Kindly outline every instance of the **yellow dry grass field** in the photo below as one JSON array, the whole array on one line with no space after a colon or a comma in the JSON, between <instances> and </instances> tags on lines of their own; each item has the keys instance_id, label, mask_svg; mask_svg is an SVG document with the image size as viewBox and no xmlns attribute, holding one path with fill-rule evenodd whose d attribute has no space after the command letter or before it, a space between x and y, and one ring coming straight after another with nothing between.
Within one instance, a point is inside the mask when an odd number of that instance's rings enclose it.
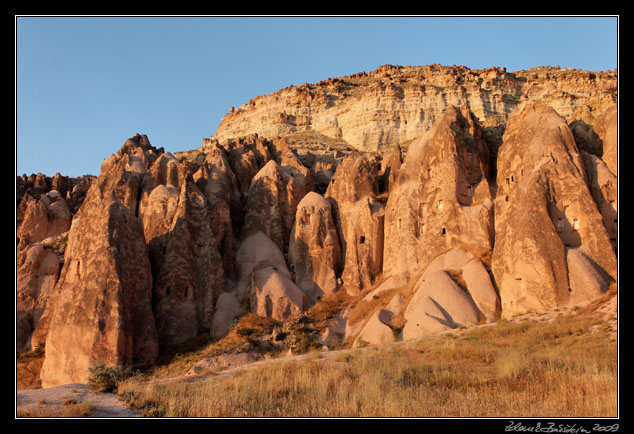
<instances>
[{"instance_id":1,"label":"yellow dry grass field","mask_svg":"<svg viewBox=\"0 0 634 434\"><path fill-rule=\"evenodd\" d=\"M595 311L598 304L543 322L528 320L515 322L504 320L492 325L463 329L421 340L340 352L314 352L304 359L286 358L275 359L264 365L238 370L230 375L213 374L202 378L155 383L146 376L134 376L119 385L119 395L131 405L143 411L146 416L185 417L603 417L618 417L618 345L604 321Z\"/></svg>"}]
</instances>

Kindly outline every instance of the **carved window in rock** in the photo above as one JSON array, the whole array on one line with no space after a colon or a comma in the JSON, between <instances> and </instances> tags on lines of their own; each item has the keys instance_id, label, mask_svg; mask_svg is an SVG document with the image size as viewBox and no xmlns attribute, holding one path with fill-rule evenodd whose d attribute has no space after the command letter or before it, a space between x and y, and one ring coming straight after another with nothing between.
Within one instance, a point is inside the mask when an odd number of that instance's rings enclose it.
<instances>
[{"instance_id":1,"label":"carved window in rock","mask_svg":"<svg viewBox=\"0 0 634 434\"><path fill-rule=\"evenodd\" d=\"M432 168L428 168L427 171L427 179L431 179L432 177Z\"/></svg>"},{"instance_id":2,"label":"carved window in rock","mask_svg":"<svg viewBox=\"0 0 634 434\"><path fill-rule=\"evenodd\" d=\"M397 229L400 229L402 225L402 220L403 219L399 218L397 220Z\"/></svg>"},{"instance_id":3,"label":"carved window in rock","mask_svg":"<svg viewBox=\"0 0 634 434\"><path fill-rule=\"evenodd\" d=\"M447 232L445 227L443 227L441 233L443 234L441 235L446 235Z\"/></svg>"},{"instance_id":4,"label":"carved window in rock","mask_svg":"<svg viewBox=\"0 0 634 434\"><path fill-rule=\"evenodd\" d=\"M521 277L516 277L515 280L518 289L519 289L523 292L525 289L525 283Z\"/></svg>"},{"instance_id":5,"label":"carved window in rock","mask_svg":"<svg viewBox=\"0 0 634 434\"><path fill-rule=\"evenodd\" d=\"M473 194L473 187L469 184L468 183L465 187L465 188L462 193L462 195L468 197L466 198L471 198Z\"/></svg>"},{"instance_id":6,"label":"carved window in rock","mask_svg":"<svg viewBox=\"0 0 634 434\"><path fill-rule=\"evenodd\" d=\"M557 221L556 225L556 229L558 233L563 233L564 231L564 219L562 218L558 218Z\"/></svg>"},{"instance_id":7,"label":"carved window in rock","mask_svg":"<svg viewBox=\"0 0 634 434\"><path fill-rule=\"evenodd\" d=\"M421 235L425 233L425 226L423 222L420 222L419 225L419 234L421 234Z\"/></svg>"},{"instance_id":8,"label":"carved window in rock","mask_svg":"<svg viewBox=\"0 0 634 434\"><path fill-rule=\"evenodd\" d=\"M437 203L437 208L440 210L442 210L444 206L443 201L444 200L438 200Z\"/></svg>"},{"instance_id":9,"label":"carved window in rock","mask_svg":"<svg viewBox=\"0 0 634 434\"><path fill-rule=\"evenodd\" d=\"M420 205L419 203L419 208L418 215L421 220L424 216L424 209L426 205L425 203L421 203Z\"/></svg>"},{"instance_id":10,"label":"carved window in rock","mask_svg":"<svg viewBox=\"0 0 634 434\"><path fill-rule=\"evenodd\" d=\"M572 226L573 230L578 231L579 229L580 222L579 218L573 218L572 221Z\"/></svg>"},{"instance_id":11,"label":"carved window in rock","mask_svg":"<svg viewBox=\"0 0 634 434\"><path fill-rule=\"evenodd\" d=\"M366 236L362 235L360 237L360 244L364 244L365 242L365 237Z\"/></svg>"},{"instance_id":12,"label":"carved window in rock","mask_svg":"<svg viewBox=\"0 0 634 434\"><path fill-rule=\"evenodd\" d=\"M78 258L78 260L73 261L71 267L74 267L73 271L70 274L77 280L81 278L81 262Z\"/></svg>"},{"instance_id":13,"label":"carved window in rock","mask_svg":"<svg viewBox=\"0 0 634 434\"><path fill-rule=\"evenodd\" d=\"M446 154L446 153L445 149L441 149L441 159L444 159Z\"/></svg>"}]
</instances>

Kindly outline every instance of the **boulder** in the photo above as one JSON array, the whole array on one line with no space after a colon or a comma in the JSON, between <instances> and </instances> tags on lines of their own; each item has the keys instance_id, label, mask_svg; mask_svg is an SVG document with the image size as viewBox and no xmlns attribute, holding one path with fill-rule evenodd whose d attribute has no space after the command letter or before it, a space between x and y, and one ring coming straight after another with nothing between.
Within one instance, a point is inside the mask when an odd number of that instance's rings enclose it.
<instances>
[{"instance_id":1,"label":"boulder","mask_svg":"<svg viewBox=\"0 0 634 434\"><path fill-rule=\"evenodd\" d=\"M568 275L570 290L570 303L576 303L591 300L600 296L608 290L608 284L601 274L586 255L579 249L571 248L566 250L566 259L568 270Z\"/></svg>"},{"instance_id":2,"label":"boulder","mask_svg":"<svg viewBox=\"0 0 634 434\"><path fill-rule=\"evenodd\" d=\"M309 304L308 298L301 289L296 286L287 274L281 272L271 266L254 271L252 274L251 283L248 291L251 311L259 316L270 318L282 322L294 318L299 317Z\"/></svg>"},{"instance_id":3,"label":"boulder","mask_svg":"<svg viewBox=\"0 0 634 434\"><path fill-rule=\"evenodd\" d=\"M366 345L382 345L394 342L396 339L393 331L389 326L385 324L389 319L393 313L386 310L380 309L371 315L370 319L368 320L358 336L354 341L352 345L353 348L357 348Z\"/></svg>"},{"instance_id":4,"label":"boulder","mask_svg":"<svg viewBox=\"0 0 634 434\"><path fill-rule=\"evenodd\" d=\"M241 302L247 294L247 288L250 284L252 273L262 268L271 267L290 278L291 276L286 264L284 256L275 243L262 232L257 231L242 241L235 255L235 268L238 278L238 282L236 288L238 298Z\"/></svg>"},{"instance_id":5,"label":"boulder","mask_svg":"<svg viewBox=\"0 0 634 434\"><path fill-rule=\"evenodd\" d=\"M493 322L499 318L500 312L500 300L491 280L489 273L481 261L476 259L467 263L462 269L462 275L468 291L476 305L485 317L488 322Z\"/></svg>"},{"instance_id":6,"label":"boulder","mask_svg":"<svg viewBox=\"0 0 634 434\"><path fill-rule=\"evenodd\" d=\"M416 283L414 287L414 294L406 309L404 316L407 322L402 332L404 340L419 338L462 326L477 324L483 320L483 316L469 295L444 271L435 271L430 273L425 273Z\"/></svg>"},{"instance_id":7,"label":"boulder","mask_svg":"<svg viewBox=\"0 0 634 434\"><path fill-rule=\"evenodd\" d=\"M214 313L210 333L212 338L216 339L225 335L229 330L234 320L242 311L242 306L235 294L228 292L224 292L219 296L214 309Z\"/></svg>"},{"instance_id":8,"label":"boulder","mask_svg":"<svg viewBox=\"0 0 634 434\"><path fill-rule=\"evenodd\" d=\"M309 300L313 303L324 294L334 294L337 289L337 280L336 273L341 254L339 241L336 228L332 214L332 208L330 202L318 193L310 192L299 203L290 239L288 253L289 262L294 272L296 284L308 295Z\"/></svg>"}]
</instances>

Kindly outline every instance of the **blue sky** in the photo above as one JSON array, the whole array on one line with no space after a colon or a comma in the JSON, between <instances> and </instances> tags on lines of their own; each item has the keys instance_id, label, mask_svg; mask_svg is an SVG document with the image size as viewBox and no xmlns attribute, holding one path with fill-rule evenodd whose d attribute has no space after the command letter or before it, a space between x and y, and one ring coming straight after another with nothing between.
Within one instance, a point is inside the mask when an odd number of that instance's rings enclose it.
<instances>
[{"instance_id":1,"label":"blue sky","mask_svg":"<svg viewBox=\"0 0 634 434\"><path fill-rule=\"evenodd\" d=\"M373 70L383 64L418 65L437 63L445 65L462 65L475 69L500 66L512 71L546 65L595 70L615 69L618 65L617 17L89 17L17 16L16 21L16 133L15 142L17 175L41 172L49 176L59 173L70 176L98 175L101 162L117 150L130 137L137 133L147 134L152 144L172 152L197 148L203 138L213 136L224 114L254 97L272 92L292 84L315 83L324 79Z\"/></svg>"}]
</instances>

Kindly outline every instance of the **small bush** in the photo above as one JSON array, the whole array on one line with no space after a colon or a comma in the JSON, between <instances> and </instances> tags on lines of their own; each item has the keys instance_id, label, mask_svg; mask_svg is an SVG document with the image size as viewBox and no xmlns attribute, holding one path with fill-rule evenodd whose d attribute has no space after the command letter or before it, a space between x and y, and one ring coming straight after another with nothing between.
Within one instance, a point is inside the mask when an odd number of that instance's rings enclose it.
<instances>
[{"instance_id":1,"label":"small bush","mask_svg":"<svg viewBox=\"0 0 634 434\"><path fill-rule=\"evenodd\" d=\"M111 367L105 366L101 361L89 367L89 376L87 386L93 391L101 393L112 392L117 390L119 382L124 380L131 375L129 370L124 370L117 366Z\"/></svg>"}]
</instances>

